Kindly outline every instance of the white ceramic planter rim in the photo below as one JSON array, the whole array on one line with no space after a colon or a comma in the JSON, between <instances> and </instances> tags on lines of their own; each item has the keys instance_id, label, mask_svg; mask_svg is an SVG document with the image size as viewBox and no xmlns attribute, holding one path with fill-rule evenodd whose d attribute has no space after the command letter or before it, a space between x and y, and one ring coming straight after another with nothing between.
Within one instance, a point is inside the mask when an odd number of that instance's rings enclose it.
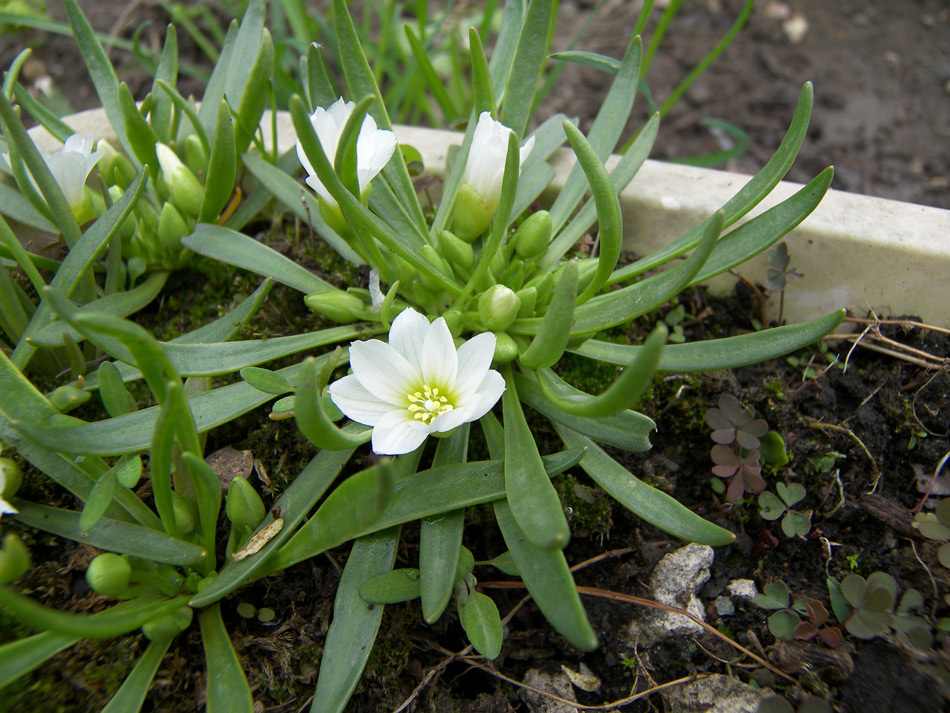
<instances>
[{"instance_id":1,"label":"white ceramic planter rim","mask_svg":"<svg viewBox=\"0 0 950 713\"><path fill-rule=\"evenodd\" d=\"M863 315L871 307L879 316L912 314L933 325L950 328L947 290L950 285L950 211L929 207L831 190L812 214L786 237L792 264L804 277L791 283L785 294L785 319L790 322L806 321L843 306ZM749 180L750 176L648 160L621 195L626 247L642 255L663 246L719 209ZM396 126L398 140L419 149L428 172L442 174L449 146L461 144L458 132ZM114 134L101 108L65 117L66 123L82 134L114 139ZM556 175L547 192L556 192L566 179L575 159L569 150L561 149L550 159ZM795 193L802 185L784 181L747 217L752 218ZM278 148L282 151L293 146L294 133L288 114L278 114L277 129ZM763 254L740 268L744 276L759 283L764 282L769 261ZM41 128L30 131L41 150L54 151L60 144ZM608 160L608 169L619 159L615 156ZM269 128L271 121L266 115L262 125Z\"/></svg>"}]
</instances>

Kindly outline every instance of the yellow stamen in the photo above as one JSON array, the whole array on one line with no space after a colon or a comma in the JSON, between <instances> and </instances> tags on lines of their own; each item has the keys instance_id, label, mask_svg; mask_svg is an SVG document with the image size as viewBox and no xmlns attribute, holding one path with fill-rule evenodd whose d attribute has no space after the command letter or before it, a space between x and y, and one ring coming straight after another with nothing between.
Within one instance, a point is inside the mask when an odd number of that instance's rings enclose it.
<instances>
[{"instance_id":1,"label":"yellow stamen","mask_svg":"<svg viewBox=\"0 0 950 713\"><path fill-rule=\"evenodd\" d=\"M408 410L413 414L413 418L427 425L435 418L454 409L454 405L449 402L449 398L437 387L432 387L423 383L421 391L416 391L407 395L409 401Z\"/></svg>"}]
</instances>

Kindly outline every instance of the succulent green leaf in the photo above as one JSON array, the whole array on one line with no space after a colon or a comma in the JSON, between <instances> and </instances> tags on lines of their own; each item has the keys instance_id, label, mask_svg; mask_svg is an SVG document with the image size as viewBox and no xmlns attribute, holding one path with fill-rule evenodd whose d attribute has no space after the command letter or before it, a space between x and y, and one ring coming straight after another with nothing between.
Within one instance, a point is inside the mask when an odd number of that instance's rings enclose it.
<instances>
[{"instance_id":1,"label":"succulent green leaf","mask_svg":"<svg viewBox=\"0 0 950 713\"><path fill-rule=\"evenodd\" d=\"M521 365L530 369L539 369L552 366L559 360L568 344L572 328L578 289L578 271L577 262L573 260L566 264L562 270L546 313L540 321L536 334L528 348L519 358Z\"/></svg>"},{"instance_id":2,"label":"succulent green leaf","mask_svg":"<svg viewBox=\"0 0 950 713\"><path fill-rule=\"evenodd\" d=\"M495 516L508 547L517 565L527 589L546 618L572 645L584 651L591 651L598 646L597 637L589 623L567 563L561 550L540 548L530 542L527 535L519 526L506 502L499 501L494 504Z\"/></svg>"},{"instance_id":3,"label":"succulent green leaf","mask_svg":"<svg viewBox=\"0 0 950 713\"><path fill-rule=\"evenodd\" d=\"M473 591L469 595L465 602L458 607L459 619L471 643L478 653L489 659L495 659L500 653L503 640L503 628L497 607L492 599L481 592Z\"/></svg>"},{"instance_id":4,"label":"succulent green leaf","mask_svg":"<svg viewBox=\"0 0 950 713\"><path fill-rule=\"evenodd\" d=\"M206 663L207 699L207 713L253 713L253 698L239 660L223 622L219 605L215 604L200 610L198 617Z\"/></svg>"},{"instance_id":5,"label":"succulent green leaf","mask_svg":"<svg viewBox=\"0 0 950 713\"><path fill-rule=\"evenodd\" d=\"M509 372L506 379L507 387L502 397L505 432L505 491L513 515L531 543L541 549L556 548L564 549L570 538L570 532L559 497L545 471L534 436L524 416L513 377Z\"/></svg>"},{"instance_id":6,"label":"succulent green leaf","mask_svg":"<svg viewBox=\"0 0 950 713\"><path fill-rule=\"evenodd\" d=\"M143 704L152 681L173 639L169 639L162 641L151 641L149 645L119 689L102 711L102 713L137 713Z\"/></svg>"},{"instance_id":7,"label":"succulent green leaf","mask_svg":"<svg viewBox=\"0 0 950 713\"><path fill-rule=\"evenodd\" d=\"M249 384L255 388L266 393L274 395L281 395L293 391L294 387L285 377L271 370L258 367L246 367L240 370L241 377Z\"/></svg>"},{"instance_id":8,"label":"succulent green leaf","mask_svg":"<svg viewBox=\"0 0 950 713\"><path fill-rule=\"evenodd\" d=\"M210 155L207 177L205 181L205 191L198 219L201 223L210 223L217 218L225 207L234 189L237 165L237 155L235 147L235 134L229 106L223 99L219 108Z\"/></svg>"},{"instance_id":9,"label":"succulent green leaf","mask_svg":"<svg viewBox=\"0 0 950 713\"><path fill-rule=\"evenodd\" d=\"M100 477L90 492L79 520L79 529L86 532L93 527L105 513L107 509L112 502L116 488L116 478L115 469L111 469Z\"/></svg>"},{"instance_id":10,"label":"succulent green leaf","mask_svg":"<svg viewBox=\"0 0 950 713\"><path fill-rule=\"evenodd\" d=\"M513 130L518 137L524 136L545 63L552 36L557 4L554 0L542 0L529 3L514 52L506 82L500 118L501 123Z\"/></svg>"},{"instance_id":11,"label":"succulent green leaf","mask_svg":"<svg viewBox=\"0 0 950 713\"><path fill-rule=\"evenodd\" d=\"M394 604L412 600L421 597L421 588L420 571L415 568L400 568L376 575L364 582L359 591L361 598L373 604Z\"/></svg>"},{"instance_id":12,"label":"succulent green leaf","mask_svg":"<svg viewBox=\"0 0 950 713\"><path fill-rule=\"evenodd\" d=\"M302 434L312 443L321 449L338 450L352 449L369 441L372 434L372 428L362 428L357 431L340 429L332 421L325 412L317 387L319 371L313 358L308 358L301 366L298 374L297 389L295 395L295 420Z\"/></svg>"},{"instance_id":13,"label":"succulent green leaf","mask_svg":"<svg viewBox=\"0 0 950 713\"><path fill-rule=\"evenodd\" d=\"M14 681L42 664L57 653L77 643L81 637L72 635L56 633L48 631L0 645L0 690Z\"/></svg>"}]
</instances>

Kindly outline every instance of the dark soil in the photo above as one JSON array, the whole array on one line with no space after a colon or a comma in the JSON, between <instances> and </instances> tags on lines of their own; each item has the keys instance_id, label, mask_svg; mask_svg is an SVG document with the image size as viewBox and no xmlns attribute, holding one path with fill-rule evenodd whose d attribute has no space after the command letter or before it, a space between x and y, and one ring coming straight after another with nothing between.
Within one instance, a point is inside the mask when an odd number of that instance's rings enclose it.
<instances>
[{"instance_id":1,"label":"dark soil","mask_svg":"<svg viewBox=\"0 0 950 713\"><path fill-rule=\"evenodd\" d=\"M836 342L763 365L701 375L670 375L656 383L640 408L657 422L653 451L627 458L630 471L737 534L735 545L719 549L701 600L709 606L734 578L752 578L759 587L782 578L794 599L813 597L829 604L825 578L883 571L926 597L927 615L950 616L942 597L950 588L950 575L936 561L935 547L910 527L912 512L943 454L950 450L949 376L860 346L846 360L849 344ZM718 148L695 124L707 115L726 119L750 131L749 150L729 167L750 172L763 164L782 136L803 79L816 80L816 112L809 140L790 178L805 181L827 162L838 164L837 187L949 208L950 12L939 0L908 3L898 13L884 0L830 3L801 0L788 4L807 18L810 28L799 45L791 43L762 1L746 30L671 115L657 143L659 156L681 156ZM732 617L719 617L710 605L708 621L754 651L760 644L780 668L800 680L795 688L708 635L635 652L624 637L634 606L587 596L585 602L601 648L586 656L566 644L528 602L509 622L502 655L488 667L518 682L534 668L554 673L584 663L604 682L599 694L578 693L580 702L599 706L693 672L726 673L775 688L794 700L805 693L830 699L838 711L937 711L946 704L928 667L948 670L946 642L922 658L890 635L867 643L850 636L837 652L814 642L777 643L765 624L769 612L741 603ZM244 589L222 603L224 616L258 703L269 711L308 710L346 547ZM373 657L348 711L394 711L425 680L410 710L499 712L528 710L517 688L461 659L442 664L465 644L454 612L430 628L422 623L417 605L387 607ZM734 506L712 490L709 430L702 418L722 393L735 394L785 439L791 463L765 473L771 490L777 482L801 482L809 493L798 509L811 512L812 531L806 539L788 539L776 524L762 519L751 496ZM566 553L572 566L610 550L619 554L577 571L577 584L642 596L653 564L681 544L609 501L579 470L559 479L572 510L573 540ZM98 710L108 700L146 644L139 636L70 648L5 694L0 709L15 711ZM271 484L253 480L269 504L309 456L292 422L270 422L261 410L210 436L207 453L227 445L252 451L270 475ZM17 587L48 605L79 612L101 608L106 600L90 595L82 574L93 552L34 533L28 538L37 565ZM659 99L726 30L741 3L711 1L683 12L651 71L650 84ZM144 710L187 712L204 706L203 656L196 628L177 640L164 661ZM718 300L699 290L682 296L687 340L721 337L751 329L754 312L748 293ZM71 39L40 43L36 71L49 74L77 110L95 104L94 94L71 53ZM608 2L583 48L619 56L636 14L631 4ZM605 88L603 76L572 67L571 94L551 96L549 108L590 119ZM472 509L465 543L483 560L505 549L486 509ZM161 18L159 9L137 3L117 24L112 4L82 2L97 27L125 34L144 17ZM884 325L884 335L939 358L950 353L950 338L929 331ZM253 328L268 333L308 316L278 294ZM202 298L208 267L176 275L178 305L189 305ZM484 567L475 571L505 617L523 593L491 586L499 573ZM241 601L276 611L273 623L237 616ZM416 531L406 527L399 566L415 565ZM589 3L562 2L563 24L574 27ZM632 712L662 709L655 698L623 708ZM593 506L576 497L575 483L596 495ZM161 23L152 23L145 40L159 43ZM541 440L552 434L540 419L535 426ZM145 75L132 70L126 76L144 87ZM0 63L8 62L14 48L0 50Z\"/></svg>"}]
</instances>

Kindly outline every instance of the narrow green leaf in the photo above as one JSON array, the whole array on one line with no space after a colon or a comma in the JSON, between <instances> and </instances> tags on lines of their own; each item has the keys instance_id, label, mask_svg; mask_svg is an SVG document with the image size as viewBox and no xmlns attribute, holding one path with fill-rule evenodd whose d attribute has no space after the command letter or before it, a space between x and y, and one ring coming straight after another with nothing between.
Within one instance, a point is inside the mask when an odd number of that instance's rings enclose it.
<instances>
[{"instance_id":1,"label":"narrow green leaf","mask_svg":"<svg viewBox=\"0 0 950 713\"><path fill-rule=\"evenodd\" d=\"M258 367L246 367L240 370L241 377L249 384L255 388L266 393L274 395L281 395L293 391L294 387L286 378L270 370Z\"/></svg>"},{"instance_id":2,"label":"narrow green leaf","mask_svg":"<svg viewBox=\"0 0 950 713\"><path fill-rule=\"evenodd\" d=\"M740 226L720 239L709 258L690 284L696 284L740 265L773 245L803 221L819 204L830 186L833 175L833 167L828 167L790 198Z\"/></svg>"},{"instance_id":3,"label":"narrow green leaf","mask_svg":"<svg viewBox=\"0 0 950 713\"><path fill-rule=\"evenodd\" d=\"M838 310L818 319L801 324L774 328L737 336L691 343L666 346L656 367L660 371L693 372L735 368L768 360L793 352L814 342L835 329L841 322L844 316L844 310ZM571 352L607 363L621 365L630 363L643 347L614 344L595 340L589 340Z\"/></svg>"},{"instance_id":4,"label":"narrow green leaf","mask_svg":"<svg viewBox=\"0 0 950 713\"><path fill-rule=\"evenodd\" d=\"M141 476L143 468L141 459L139 455L125 455L120 457L115 466L116 482L124 488L130 489L136 486Z\"/></svg>"},{"instance_id":5,"label":"narrow green leaf","mask_svg":"<svg viewBox=\"0 0 950 713\"><path fill-rule=\"evenodd\" d=\"M485 111L491 112L492 116L496 116L496 107L489 66L481 39L476 29L469 27L469 44L472 67L472 78L473 112L476 117Z\"/></svg>"},{"instance_id":6,"label":"narrow green leaf","mask_svg":"<svg viewBox=\"0 0 950 713\"><path fill-rule=\"evenodd\" d=\"M130 412L132 408L130 401L130 396L124 385L122 378L115 364L111 362L103 362L97 371L100 396L107 413L112 417L118 417Z\"/></svg>"},{"instance_id":7,"label":"narrow green leaf","mask_svg":"<svg viewBox=\"0 0 950 713\"><path fill-rule=\"evenodd\" d=\"M352 449L369 441L372 434L372 428L363 428L355 432L338 428L327 415L321 401L321 396L316 392L319 374L314 358L308 358L301 366L298 375L294 414L297 425L302 434L319 449L340 450Z\"/></svg>"},{"instance_id":8,"label":"narrow green leaf","mask_svg":"<svg viewBox=\"0 0 950 713\"><path fill-rule=\"evenodd\" d=\"M176 85L178 70L178 51L177 32L174 25L170 24L166 26L165 38L160 59L154 75L151 91L152 107L149 113L149 120L153 129L164 143L169 143L175 138L171 135L172 109L170 97L165 93L157 90L159 80L171 86Z\"/></svg>"},{"instance_id":9,"label":"narrow green leaf","mask_svg":"<svg viewBox=\"0 0 950 713\"><path fill-rule=\"evenodd\" d=\"M151 641L149 645L119 689L101 713L137 713L141 708L153 679L173 639L161 641Z\"/></svg>"},{"instance_id":10,"label":"narrow green leaf","mask_svg":"<svg viewBox=\"0 0 950 713\"><path fill-rule=\"evenodd\" d=\"M199 223L191 235L182 239L182 245L197 253L271 278L306 294L327 291L336 288L322 280L308 270L248 236L225 227Z\"/></svg>"},{"instance_id":11,"label":"narrow green leaf","mask_svg":"<svg viewBox=\"0 0 950 713\"><path fill-rule=\"evenodd\" d=\"M224 41L221 46L220 54L205 88L198 114L199 119L207 132L213 131L217 116L217 111L221 101L225 96L225 92L239 26L237 20L232 20L228 27Z\"/></svg>"},{"instance_id":12,"label":"narrow green leaf","mask_svg":"<svg viewBox=\"0 0 950 713\"><path fill-rule=\"evenodd\" d=\"M85 544L108 551L131 555L156 562L163 562L176 565L193 565L201 563L207 555L204 549L192 543L183 541L153 529L101 517L88 531L82 529L79 522L80 514L72 511L54 508L18 500L19 513L15 518L28 525Z\"/></svg>"},{"instance_id":13,"label":"narrow green leaf","mask_svg":"<svg viewBox=\"0 0 950 713\"><path fill-rule=\"evenodd\" d=\"M173 507L172 490L172 472L173 468L172 455L177 420L180 416L176 400L171 397L173 390L182 388L181 384L168 381L160 399L161 404L152 439L149 461L149 477L152 487L156 509L167 533L173 537L177 537L179 532Z\"/></svg>"},{"instance_id":14,"label":"narrow green leaf","mask_svg":"<svg viewBox=\"0 0 950 713\"><path fill-rule=\"evenodd\" d=\"M500 120L502 124L512 129L518 137L524 136L543 70L552 35L557 4L554 0L536 0L529 3L511 63L511 69L507 77Z\"/></svg>"},{"instance_id":15,"label":"narrow green leaf","mask_svg":"<svg viewBox=\"0 0 950 713\"><path fill-rule=\"evenodd\" d=\"M251 65L251 70L238 103L231 94L226 95L230 105L236 106L235 148L237 155L246 151L259 127L263 113L271 99L271 89L274 72L274 46L270 33L265 27L259 34L256 59ZM231 68L236 67L239 60L236 56ZM241 39L239 32L238 44Z\"/></svg>"},{"instance_id":16,"label":"narrow green leaf","mask_svg":"<svg viewBox=\"0 0 950 713\"><path fill-rule=\"evenodd\" d=\"M0 690L42 664L57 653L79 642L81 637L45 631L35 635L0 645Z\"/></svg>"},{"instance_id":17,"label":"narrow green leaf","mask_svg":"<svg viewBox=\"0 0 950 713\"><path fill-rule=\"evenodd\" d=\"M312 538L312 547L325 551L352 539L370 527L384 511L393 494L393 481L390 468L379 465L365 469L343 481L327 498L307 524L300 532L300 536Z\"/></svg>"},{"instance_id":18,"label":"narrow green leaf","mask_svg":"<svg viewBox=\"0 0 950 713\"><path fill-rule=\"evenodd\" d=\"M526 351L520 355L519 363L526 368L535 369L550 367L560 359L569 342L578 290L578 269L576 260L571 260L563 268L550 303L534 338Z\"/></svg>"},{"instance_id":19,"label":"narrow green leaf","mask_svg":"<svg viewBox=\"0 0 950 713\"><path fill-rule=\"evenodd\" d=\"M589 623L564 555L561 550L539 548L531 543L526 533L520 528L506 501L499 501L494 504L494 513L510 552L517 564L526 588L545 617L572 645L583 651L593 651L598 645L597 637Z\"/></svg>"},{"instance_id":20,"label":"narrow green leaf","mask_svg":"<svg viewBox=\"0 0 950 713\"><path fill-rule=\"evenodd\" d=\"M578 64L582 66L593 68L614 76L619 72L621 65L621 61L614 58L593 52L574 50L563 51L555 52L549 55L549 59Z\"/></svg>"},{"instance_id":21,"label":"narrow green leaf","mask_svg":"<svg viewBox=\"0 0 950 713\"><path fill-rule=\"evenodd\" d=\"M226 205L234 189L236 175L237 159L234 128L229 107L226 101L222 100L219 108L210 155L207 177L205 181L205 192L198 220L202 223L211 223L219 216Z\"/></svg>"},{"instance_id":22,"label":"narrow green leaf","mask_svg":"<svg viewBox=\"0 0 950 713\"><path fill-rule=\"evenodd\" d=\"M368 606L359 593L364 582L376 575L390 570L395 560L399 536L398 527L386 532L360 539L353 545L337 589L332 622L328 631L310 713L342 713L360 679L372 649L385 606Z\"/></svg>"},{"instance_id":23,"label":"narrow green leaf","mask_svg":"<svg viewBox=\"0 0 950 713\"><path fill-rule=\"evenodd\" d=\"M618 197L614 189L609 175L601 159L579 129L569 122L565 121L563 127L591 188L598 215L599 229L598 233L599 249L597 269L591 282L577 299L577 305L583 304L601 289L616 266L622 246L623 236L622 219Z\"/></svg>"},{"instance_id":24,"label":"narrow green leaf","mask_svg":"<svg viewBox=\"0 0 950 713\"><path fill-rule=\"evenodd\" d=\"M227 64L227 72L225 88L225 94L229 104L235 107L239 106L245 92L260 92L260 87L251 85L249 81L253 73L253 68L261 50L261 38L264 31L264 17L265 9L263 0L250 0L247 5L235 38L232 53Z\"/></svg>"},{"instance_id":25,"label":"narrow green leaf","mask_svg":"<svg viewBox=\"0 0 950 713\"><path fill-rule=\"evenodd\" d=\"M570 529L566 520L560 500L545 471L534 437L524 417L514 380L509 372L506 379L507 387L502 397L505 432L505 491L514 516L532 544L542 549L565 548L570 538Z\"/></svg>"},{"instance_id":26,"label":"narrow green leaf","mask_svg":"<svg viewBox=\"0 0 950 713\"><path fill-rule=\"evenodd\" d=\"M123 82L119 85L118 92L119 107L122 113L125 136L132 149L132 153L141 164L147 164L149 168L149 174L153 179L158 175L159 167L155 148L159 138L140 111L127 85Z\"/></svg>"},{"instance_id":27,"label":"narrow green leaf","mask_svg":"<svg viewBox=\"0 0 950 713\"><path fill-rule=\"evenodd\" d=\"M394 604L413 600L420 597L421 593L420 573L418 569L412 568L400 568L376 575L364 582L360 589L360 597L366 601L375 604Z\"/></svg>"},{"instance_id":28,"label":"narrow green leaf","mask_svg":"<svg viewBox=\"0 0 950 713\"><path fill-rule=\"evenodd\" d=\"M163 81L159 80L155 83L157 88L162 90L169 97L172 102L188 119L194 131L202 145L203 150L210 154L211 146L207 131L199 118L194 106L193 102L186 99L179 93L175 87ZM207 92L201 106L204 106L205 102L210 101Z\"/></svg>"},{"instance_id":29,"label":"narrow green leaf","mask_svg":"<svg viewBox=\"0 0 950 713\"><path fill-rule=\"evenodd\" d=\"M637 354L636 359L627 365L612 385L602 393L595 397L573 388L549 369L542 369L537 372L538 383L545 396L558 408L573 415L598 418L612 415L622 410L632 408L646 389L651 383L666 340L667 330L664 324L659 323Z\"/></svg>"},{"instance_id":30,"label":"narrow green leaf","mask_svg":"<svg viewBox=\"0 0 950 713\"><path fill-rule=\"evenodd\" d=\"M439 107L447 123L451 122L461 114L454 104L446 89L445 83L434 68L427 52L420 42L410 25L404 24L404 29L412 54L418 63L428 88Z\"/></svg>"},{"instance_id":31,"label":"narrow green leaf","mask_svg":"<svg viewBox=\"0 0 950 713\"><path fill-rule=\"evenodd\" d=\"M75 39L107 117L124 149L131 155L131 147L126 139L122 114L118 98L119 84L117 76L105 52L97 39L91 26L81 11L76 0L64 0L63 4L68 21L72 29L72 34Z\"/></svg>"},{"instance_id":32,"label":"narrow green leaf","mask_svg":"<svg viewBox=\"0 0 950 713\"><path fill-rule=\"evenodd\" d=\"M603 443L634 452L650 451L651 446L649 438L651 432L656 428L656 424L647 416L631 410L624 410L608 417L591 418L572 415L560 409L547 399L535 380L526 375L516 374L515 381L518 387L520 398L527 404L553 421L569 427Z\"/></svg>"},{"instance_id":33,"label":"narrow green leaf","mask_svg":"<svg viewBox=\"0 0 950 713\"><path fill-rule=\"evenodd\" d=\"M15 221L44 232L56 232L58 228L45 217L15 188L4 184L0 184L0 214L5 215ZM7 250L1 253L7 258Z\"/></svg>"},{"instance_id":34,"label":"narrow green leaf","mask_svg":"<svg viewBox=\"0 0 950 713\"><path fill-rule=\"evenodd\" d=\"M505 2L504 7L501 26L490 63L492 85L497 88L503 87L511 71L512 63L524 19L526 8L526 0L512 0Z\"/></svg>"},{"instance_id":35,"label":"narrow green leaf","mask_svg":"<svg viewBox=\"0 0 950 713\"><path fill-rule=\"evenodd\" d=\"M145 598L135 601L135 606L120 608L116 607L96 615L83 615L59 611L45 607L28 597L22 595L5 586L0 586L0 603L12 614L27 625L61 634L87 638L111 638L134 630L151 620L163 614L172 612L186 604L187 597L182 596L171 600L163 599L158 600Z\"/></svg>"},{"instance_id":36,"label":"narrow green leaf","mask_svg":"<svg viewBox=\"0 0 950 713\"><path fill-rule=\"evenodd\" d=\"M735 538L734 534L698 516L667 494L643 483L586 437L565 427L554 424L563 442L570 447L587 447L587 453L580 463L581 467L606 491L620 503L643 519L664 531L685 540L715 546L730 544Z\"/></svg>"},{"instance_id":37,"label":"narrow green leaf","mask_svg":"<svg viewBox=\"0 0 950 713\"><path fill-rule=\"evenodd\" d=\"M253 698L239 660L223 622L219 604L214 604L199 611L198 618L206 661L207 713L253 713Z\"/></svg>"},{"instance_id":38,"label":"narrow green leaf","mask_svg":"<svg viewBox=\"0 0 950 713\"><path fill-rule=\"evenodd\" d=\"M79 528L83 531L88 531L99 521L111 503L116 489L115 469L111 469L101 476L91 491L86 502L79 520Z\"/></svg>"},{"instance_id":39,"label":"narrow green leaf","mask_svg":"<svg viewBox=\"0 0 950 713\"><path fill-rule=\"evenodd\" d=\"M420 592L423 617L428 624L438 620L450 600L455 581L464 528L464 510L460 509L431 519L423 519L420 524L419 554ZM432 467L466 462L470 430L470 424L465 424L448 438L439 440Z\"/></svg>"},{"instance_id":40,"label":"narrow green leaf","mask_svg":"<svg viewBox=\"0 0 950 713\"><path fill-rule=\"evenodd\" d=\"M329 107L337 98L339 94L332 85L323 56L323 48L316 43L312 43L307 47L306 62L306 71L304 75L307 79L307 94L311 111L317 107Z\"/></svg>"},{"instance_id":41,"label":"narrow green leaf","mask_svg":"<svg viewBox=\"0 0 950 713\"><path fill-rule=\"evenodd\" d=\"M723 216L723 228L730 226L756 206L778 183L790 168L806 136L814 98L813 87L810 82L803 85L798 104L788 130L780 146L762 169L737 192L721 209ZM644 258L615 271L609 281L610 285L624 281L653 269L688 251L700 243L712 217L688 231L668 245Z\"/></svg>"},{"instance_id":42,"label":"narrow green leaf","mask_svg":"<svg viewBox=\"0 0 950 713\"><path fill-rule=\"evenodd\" d=\"M489 659L495 659L500 653L503 640L503 628L497 607L491 598L479 591L472 591L463 604L459 606L458 610L460 622L474 648L483 656Z\"/></svg>"}]
</instances>

